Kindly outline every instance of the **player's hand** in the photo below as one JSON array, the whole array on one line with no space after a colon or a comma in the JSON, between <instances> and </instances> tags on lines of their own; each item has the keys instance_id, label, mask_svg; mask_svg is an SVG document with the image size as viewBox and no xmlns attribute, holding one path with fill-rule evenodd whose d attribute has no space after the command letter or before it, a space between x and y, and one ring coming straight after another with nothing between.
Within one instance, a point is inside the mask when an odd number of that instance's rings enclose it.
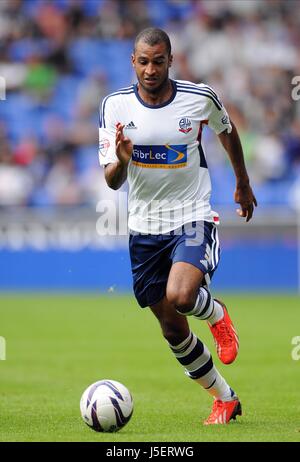
<instances>
[{"instance_id":1,"label":"player's hand","mask_svg":"<svg viewBox=\"0 0 300 462\"><path fill-rule=\"evenodd\" d=\"M246 218L246 222L249 222L253 215L254 206L257 206L257 201L253 193L252 189L248 183L241 186L237 186L234 194L234 198L236 203L240 204L241 208L237 210L238 215Z\"/></svg>"},{"instance_id":2,"label":"player's hand","mask_svg":"<svg viewBox=\"0 0 300 462\"><path fill-rule=\"evenodd\" d=\"M127 166L131 158L132 153L133 149L133 145L130 139L129 138L124 136L124 131L123 133L124 125L123 125L119 123L116 126L116 153L118 158L122 164Z\"/></svg>"}]
</instances>

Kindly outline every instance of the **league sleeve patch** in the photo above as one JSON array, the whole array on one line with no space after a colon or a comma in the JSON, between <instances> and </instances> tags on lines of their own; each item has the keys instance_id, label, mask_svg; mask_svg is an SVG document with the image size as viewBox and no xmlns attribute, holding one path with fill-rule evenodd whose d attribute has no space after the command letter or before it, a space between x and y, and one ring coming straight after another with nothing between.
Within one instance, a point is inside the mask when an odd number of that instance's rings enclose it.
<instances>
[{"instance_id":1,"label":"league sleeve patch","mask_svg":"<svg viewBox=\"0 0 300 462\"><path fill-rule=\"evenodd\" d=\"M99 153L104 157L105 157L110 146L110 143L108 139L101 139L99 142Z\"/></svg>"}]
</instances>

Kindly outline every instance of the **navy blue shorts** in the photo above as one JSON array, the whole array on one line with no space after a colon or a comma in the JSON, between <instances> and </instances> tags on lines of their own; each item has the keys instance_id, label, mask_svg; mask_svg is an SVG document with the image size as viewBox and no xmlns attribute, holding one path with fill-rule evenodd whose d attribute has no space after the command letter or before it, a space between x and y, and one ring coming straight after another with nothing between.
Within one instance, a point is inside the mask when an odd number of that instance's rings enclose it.
<instances>
[{"instance_id":1,"label":"navy blue shorts","mask_svg":"<svg viewBox=\"0 0 300 462\"><path fill-rule=\"evenodd\" d=\"M215 223L203 222L191 223L183 226L180 230L172 231L168 234L164 234L154 235L131 232L129 239L129 246L133 279L133 285L135 296L139 304L142 308L156 304L165 296L167 283L172 264L176 262L184 262L189 263L200 269L205 275L205 283L208 285L218 265L220 254L219 239Z\"/></svg>"}]
</instances>

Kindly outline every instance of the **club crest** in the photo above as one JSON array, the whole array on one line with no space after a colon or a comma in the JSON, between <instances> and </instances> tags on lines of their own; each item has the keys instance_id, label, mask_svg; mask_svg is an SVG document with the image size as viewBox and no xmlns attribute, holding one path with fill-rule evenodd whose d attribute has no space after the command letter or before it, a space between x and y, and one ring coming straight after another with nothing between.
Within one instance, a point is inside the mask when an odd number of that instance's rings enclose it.
<instances>
[{"instance_id":1,"label":"club crest","mask_svg":"<svg viewBox=\"0 0 300 462\"><path fill-rule=\"evenodd\" d=\"M189 133L192 129L191 124L192 126L191 120L186 117L184 117L180 119L179 124L179 131L186 134Z\"/></svg>"}]
</instances>

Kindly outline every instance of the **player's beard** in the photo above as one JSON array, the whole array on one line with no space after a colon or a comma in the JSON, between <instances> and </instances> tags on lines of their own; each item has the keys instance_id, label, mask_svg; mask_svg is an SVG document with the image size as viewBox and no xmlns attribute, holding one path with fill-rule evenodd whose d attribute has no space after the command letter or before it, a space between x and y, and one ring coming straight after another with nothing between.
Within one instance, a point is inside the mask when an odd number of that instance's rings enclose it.
<instances>
[{"instance_id":1,"label":"player's beard","mask_svg":"<svg viewBox=\"0 0 300 462\"><path fill-rule=\"evenodd\" d=\"M158 87L153 88L145 87L141 81L142 80L138 79L139 84L140 84L144 91L153 96L158 95L162 92L163 89L167 89L168 87L169 75L167 74L164 79Z\"/></svg>"}]
</instances>

